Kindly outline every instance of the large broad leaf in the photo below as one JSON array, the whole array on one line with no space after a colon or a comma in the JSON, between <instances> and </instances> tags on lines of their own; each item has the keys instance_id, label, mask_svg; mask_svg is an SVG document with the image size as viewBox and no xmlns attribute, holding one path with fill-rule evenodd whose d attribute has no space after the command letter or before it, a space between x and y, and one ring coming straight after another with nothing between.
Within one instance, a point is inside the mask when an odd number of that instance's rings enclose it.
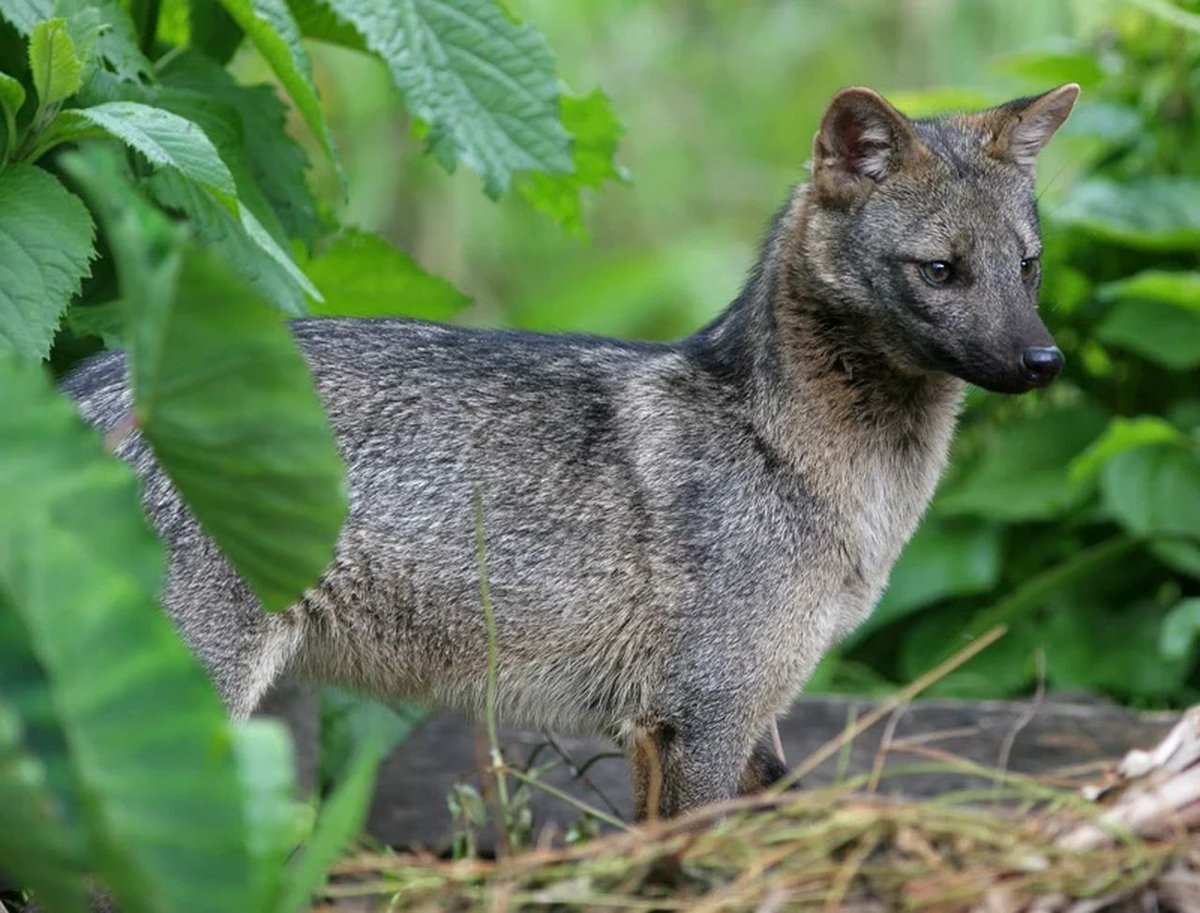
<instances>
[{"instance_id":1,"label":"large broad leaf","mask_svg":"<svg viewBox=\"0 0 1200 913\"><path fill-rule=\"evenodd\" d=\"M81 795L93 864L128 912L250 910L249 873L237 776L225 714L207 678L155 604L164 565L161 548L142 517L136 480L129 468L105 453L99 436L82 424L71 404L55 393L40 366L0 358L0 389L5 390L5 408L0 411L0 501L0 590L23 624L52 694L50 700L70 750L70 764Z\"/></svg>"},{"instance_id":2,"label":"large broad leaf","mask_svg":"<svg viewBox=\"0 0 1200 913\"><path fill-rule=\"evenodd\" d=\"M88 274L88 261L93 255L94 225L82 202L63 188L56 179L43 170L22 164L11 164L0 172L0 352L15 352L25 358L40 359L47 357L58 323L72 296L79 292L81 279Z\"/></svg>"},{"instance_id":3,"label":"large broad leaf","mask_svg":"<svg viewBox=\"0 0 1200 913\"><path fill-rule=\"evenodd\" d=\"M99 29L96 35L96 50L116 75L123 80L135 80L148 77L152 72L152 66L139 49L136 31L129 13L119 0L0 0L0 16L13 24L22 35L29 37L40 22L56 17L62 17L69 23L78 16L94 11L99 13Z\"/></svg>"},{"instance_id":4,"label":"large broad leaf","mask_svg":"<svg viewBox=\"0 0 1200 913\"><path fill-rule=\"evenodd\" d=\"M1092 405L1080 404L1055 408L1036 416L984 429L988 437L977 461L953 487L946 489L937 505L943 514L970 514L1011 521L1052 518L1084 496L1082 490L1068 484L1068 465L1105 429L1105 415Z\"/></svg>"},{"instance_id":5,"label":"large broad leaf","mask_svg":"<svg viewBox=\"0 0 1200 913\"><path fill-rule=\"evenodd\" d=\"M162 217L133 194L110 161L97 156L89 166L74 158L79 177L104 220L116 258L122 298L127 304L135 404L141 427L187 504L269 610L290 606L328 565L347 507L345 477L333 438L306 366L282 318L208 252L191 250L181 263L158 252L172 247L171 232Z\"/></svg>"},{"instance_id":6,"label":"large broad leaf","mask_svg":"<svg viewBox=\"0 0 1200 913\"><path fill-rule=\"evenodd\" d=\"M626 175L615 161L616 149L624 128L611 110L610 100L602 91L596 90L586 97L562 96L561 101L562 119L572 138L572 159L574 167L570 173L553 175L535 172L522 180L519 186L521 194L536 208L545 212L561 224L568 233L580 235L584 231L582 193L583 188L597 188L607 180L626 180Z\"/></svg>"},{"instance_id":7,"label":"large broad leaf","mask_svg":"<svg viewBox=\"0 0 1200 913\"><path fill-rule=\"evenodd\" d=\"M300 29L284 0L221 0L225 9L254 43L296 105L297 109L335 166L344 183L345 179L332 137L326 124L313 82L311 64L302 42Z\"/></svg>"},{"instance_id":8,"label":"large broad leaf","mask_svg":"<svg viewBox=\"0 0 1200 913\"><path fill-rule=\"evenodd\" d=\"M1091 179L1075 187L1061 206L1049 214L1058 223L1078 228L1103 240L1137 249L1194 251L1200 244L1200 180L1190 178L1154 176L1119 182L1106 179Z\"/></svg>"},{"instance_id":9,"label":"large broad leaf","mask_svg":"<svg viewBox=\"0 0 1200 913\"><path fill-rule=\"evenodd\" d=\"M1102 435L1098 438L1081 454L1072 461L1068 471L1072 484L1083 484L1095 478L1106 463L1120 453L1150 445L1168 443L1182 443L1185 437L1176 427L1156 416L1141 416L1134 418L1117 416L1112 419Z\"/></svg>"},{"instance_id":10,"label":"large broad leaf","mask_svg":"<svg viewBox=\"0 0 1200 913\"><path fill-rule=\"evenodd\" d=\"M1107 462L1101 472L1101 487L1106 508L1130 532L1137 535L1189 536L1200 539L1200 458L1190 446L1159 446L1140 448L1119 453Z\"/></svg>"},{"instance_id":11,"label":"large broad leaf","mask_svg":"<svg viewBox=\"0 0 1200 913\"><path fill-rule=\"evenodd\" d=\"M1097 328L1096 335L1104 341L1134 352L1173 370L1187 370L1200 365L1200 272L1170 272L1153 270L1142 272L1128 279L1102 286L1099 290L1101 298L1117 302Z\"/></svg>"},{"instance_id":12,"label":"large broad leaf","mask_svg":"<svg viewBox=\"0 0 1200 913\"><path fill-rule=\"evenodd\" d=\"M82 85L82 61L77 55L66 21L60 17L40 22L32 29L29 48L29 63L36 92L42 109L58 104L78 91Z\"/></svg>"},{"instance_id":13,"label":"large broad leaf","mask_svg":"<svg viewBox=\"0 0 1200 913\"><path fill-rule=\"evenodd\" d=\"M324 303L314 302L310 307L315 314L365 317L384 316L403 316L430 319L446 319L464 307L470 300L445 280L427 273L411 258L378 236L353 229L345 229L322 253L305 265L307 273L324 295Z\"/></svg>"},{"instance_id":14,"label":"large broad leaf","mask_svg":"<svg viewBox=\"0 0 1200 913\"><path fill-rule=\"evenodd\" d=\"M252 178L289 238L298 238L311 246L320 228L315 201L306 182L308 160L304 151L288 133L286 127L286 110L271 86L246 86L235 81L227 71L198 54L184 52L175 56L160 69L160 81L172 90L222 103L236 112L241 124L241 151L245 158ZM219 152L234 172L241 199L252 202L243 192L243 180L223 147L218 143ZM161 103L171 107L179 95L160 96Z\"/></svg>"},{"instance_id":15,"label":"large broad leaf","mask_svg":"<svg viewBox=\"0 0 1200 913\"><path fill-rule=\"evenodd\" d=\"M568 172L572 167L569 136L559 119L557 82L551 56L542 36L532 26L515 24L494 0L330 0L329 7L361 34L367 47L386 62L394 82L404 95L409 112L429 126L428 140L431 151L448 170L461 161L482 175L488 194L495 196L507 188L515 171Z\"/></svg>"},{"instance_id":16,"label":"large broad leaf","mask_svg":"<svg viewBox=\"0 0 1200 913\"><path fill-rule=\"evenodd\" d=\"M870 618L854 636L858 639L923 607L952 596L986 592L995 586L999 574L1002 549L1001 529L995 525L969 521L946 520L932 514L922 524L895 566L883 596Z\"/></svg>"}]
</instances>

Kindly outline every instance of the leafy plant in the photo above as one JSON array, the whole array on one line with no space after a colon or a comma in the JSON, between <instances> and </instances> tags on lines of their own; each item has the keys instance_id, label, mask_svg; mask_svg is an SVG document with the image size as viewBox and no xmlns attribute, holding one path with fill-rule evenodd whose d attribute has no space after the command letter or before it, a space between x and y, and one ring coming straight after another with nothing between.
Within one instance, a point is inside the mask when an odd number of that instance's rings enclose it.
<instances>
[{"instance_id":1,"label":"leafy plant","mask_svg":"<svg viewBox=\"0 0 1200 913\"><path fill-rule=\"evenodd\" d=\"M907 678L996 621L1012 625L1008 641L935 687L935 693L983 697L1020 694L1034 685L1040 652L1050 687L1099 691L1136 704L1182 704L1197 699L1195 603L1200 590L1200 224L1200 107L1200 18L1168 3L1146 2L1111 13L1096 32L1072 45L1022 55L1004 66L1008 72L1031 75L1038 85L1075 80L1084 83L1084 98L1060 140L1072 178L1050 171L1058 186L1043 197L1047 284L1042 294L1044 314L1067 356L1068 372L1047 396L1016 401L972 396L951 465L929 517L901 558L882 604L866 627L821 672L824 687L861 689L864 669L874 687Z\"/></svg>"},{"instance_id":2,"label":"leafy plant","mask_svg":"<svg viewBox=\"0 0 1200 913\"><path fill-rule=\"evenodd\" d=\"M356 2L352 0L191 0L169 4L99 0L0 0L0 184L0 499L0 734L0 865L52 911L83 911L93 884L112 890L123 911L300 911L361 822L387 734L355 717L340 756L343 772L312 824L295 794L287 735L270 723L231 724L203 671L156 605L165 566L163 550L142 516L135 477L110 451L128 434L142 434L201 523L270 612L292 605L327 565L348 506L344 470L303 360L287 330L286 317L308 313L450 317L467 298L380 237L337 221L307 187L308 157L285 128L287 108L273 87L240 84L226 67L239 46L257 51L336 174L341 160L314 82L306 37L364 49L384 60L433 156L449 170L461 162L476 170L493 196L520 182L522 196L578 230L581 190L620 173L611 162L619 129L602 94L562 98L545 41L490 0ZM62 373L97 348L120 345L127 350L133 410L102 438L84 425L40 362Z\"/></svg>"}]
</instances>

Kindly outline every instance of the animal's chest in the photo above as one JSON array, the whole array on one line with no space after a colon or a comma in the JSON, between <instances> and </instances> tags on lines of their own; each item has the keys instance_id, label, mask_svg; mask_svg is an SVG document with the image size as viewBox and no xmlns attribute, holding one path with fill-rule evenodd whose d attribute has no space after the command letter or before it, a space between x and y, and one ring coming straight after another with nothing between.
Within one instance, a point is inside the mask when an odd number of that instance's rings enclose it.
<instances>
[{"instance_id":1,"label":"animal's chest","mask_svg":"<svg viewBox=\"0 0 1200 913\"><path fill-rule=\"evenodd\" d=\"M944 464L943 454L922 449L907 451L863 451L846 461L846 470L841 483L842 490L835 516L840 530L837 538L843 569L841 584L835 598L838 617L834 639L841 639L869 615L885 588L893 566L916 529L932 495Z\"/></svg>"}]
</instances>

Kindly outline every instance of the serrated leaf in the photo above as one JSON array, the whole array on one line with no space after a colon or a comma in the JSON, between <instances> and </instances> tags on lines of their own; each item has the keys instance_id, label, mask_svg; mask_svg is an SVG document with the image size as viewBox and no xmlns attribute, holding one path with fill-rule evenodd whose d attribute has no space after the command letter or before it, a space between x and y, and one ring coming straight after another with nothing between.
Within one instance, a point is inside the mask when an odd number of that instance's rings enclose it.
<instances>
[{"instance_id":1,"label":"serrated leaf","mask_svg":"<svg viewBox=\"0 0 1200 913\"><path fill-rule=\"evenodd\" d=\"M1109 242L1137 249L1165 251L1194 251L1200 244L1200 180L1180 177L1150 176L1119 182L1106 179L1092 179L1075 186L1061 205L1048 215L1057 223L1076 228Z\"/></svg>"},{"instance_id":2,"label":"serrated leaf","mask_svg":"<svg viewBox=\"0 0 1200 913\"><path fill-rule=\"evenodd\" d=\"M329 7L361 34L367 47L384 60L412 115L429 125L428 147L448 171L461 161L483 176L486 192L495 197L508 187L515 171L566 172L571 169L570 139L559 117L557 84L551 55L541 35L529 25L518 25L492 0L330 0Z\"/></svg>"},{"instance_id":3,"label":"serrated leaf","mask_svg":"<svg viewBox=\"0 0 1200 913\"><path fill-rule=\"evenodd\" d=\"M1080 500L1085 492L1068 484L1068 464L1105 429L1106 417L1100 410L1086 403L1056 408L1003 425L994 425L984 429L988 435L979 460L953 485L946 488L936 504L942 514L966 514L1011 521L1053 518Z\"/></svg>"},{"instance_id":4,"label":"serrated leaf","mask_svg":"<svg viewBox=\"0 0 1200 913\"><path fill-rule=\"evenodd\" d=\"M269 611L287 608L315 581L330 561L347 508L345 474L312 379L283 319L207 251L188 250L176 277L167 266L156 265L173 242L162 215L137 198L113 166L85 181L89 195L104 220L116 260L122 297L127 303L134 398L142 431L187 504Z\"/></svg>"},{"instance_id":5,"label":"serrated leaf","mask_svg":"<svg viewBox=\"0 0 1200 913\"><path fill-rule=\"evenodd\" d=\"M324 295L324 302L310 305L314 314L363 317L402 316L439 320L448 318L468 304L470 300L445 280L426 272L406 254L396 249L379 236L353 229L346 229L321 253L305 265L306 273Z\"/></svg>"},{"instance_id":6,"label":"serrated leaf","mask_svg":"<svg viewBox=\"0 0 1200 913\"><path fill-rule=\"evenodd\" d=\"M311 286L311 282L302 274L304 286L274 257L268 255L250 235L241 219L204 189L172 172L163 171L153 176L147 183L148 190L162 206L186 214L198 238L217 253L262 295L285 314L298 317L307 313L304 285ZM271 238L264 228L259 237Z\"/></svg>"},{"instance_id":7,"label":"serrated leaf","mask_svg":"<svg viewBox=\"0 0 1200 913\"><path fill-rule=\"evenodd\" d=\"M82 87L82 62L77 55L65 19L55 18L38 23L32 30L29 48L29 61L34 84L42 109L57 104L76 93Z\"/></svg>"},{"instance_id":8,"label":"serrated leaf","mask_svg":"<svg viewBox=\"0 0 1200 913\"><path fill-rule=\"evenodd\" d=\"M306 37L361 51L367 51L362 37L354 27L340 20L334 12L320 0L288 0L288 6L302 33Z\"/></svg>"},{"instance_id":9,"label":"serrated leaf","mask_svg":"<svg viewBox=\"0 0 1200 913\"><path fill-rule=\"evenodd\" d=\"M178 207L194 220L200 236L221 247L223 254L251 281L287 313L304 314L303 293L317 298L321 295L247 205L238 200L236 181L211 140L197 124L163 109L136 102L117 101L61 114L97 125L144 154L154 164L169 168L150 181L155 193L165 205Z\"/></svg>"},{"instance_id":10,"label":"serrated leaf","mask_svg":"<svg viewBox=\"0 0 1200 913\"><path fill-rule=\"evenodd\" d=\"M1111 419L1107 428L1088 448L1071 462L1068 471L1070 482L1075 485L1085 484L1095 478L1106 463L1120 453L1145 446L1166 443L1179 443L1184 440L1183 435L1171 424L1156 416L1139 416L1131 419L1120 416Z\"/></svg>"},{"instance_id":11,"label":"serrated leaf","mask_svg":"<svg viewBox=\"0 0 1200 913\"><path fill-rule=\"evenodd\" d=\"M1200 458L1190 447L1158 445L1144 447L1119 453L1106 463L1101 472L1101 488L1106 508L1131 534L1147 536L1184 536L1200 539Z\"/></svg>"},{"instance_id":12,"label":"serrated leaf","mask_svg":"<svg viewBox=\"0 0 1200 913\"><path fill-rule=\"evenodd\" d=\"M169 111L132 101L117 101L75 110L73 114L99 127L144 155L154 165L171 167L187 178L209 189L232 196L236 195L236 186L233 178L212 142L198 125Z\"/></svg>"},{"instance_id":13,"label":"serrated leaf","mask_svg":"<svg viewBox=\"0 0 1200 913\"><path fill-rule=\"evenodd\" d=\"M241 26L231 17L218 0L189 0L188 8L190 40L179 44L190 46L221 66L228 63L239 46L245 34Z\"/></svg>"},{"instance_id":14,"label":"serrated leaf","mask_svg":"<svg viewBox=\"0 0 1200 913\"><path fill-rule=\"evenodd\" d=\"M120 79L128 81L148 77L152 72L152 66L139 49L136 31L129 13L119 0L0 0L0 16L12 23L22 35L29 37L38 23L53 17L63 17L69 20L78 13L94 10L100 14L99 31L96 41L96 50Z\"/></svg>"},{"instance_id":15,"label":"serrated leaf","mask_svg":"<svg viewBox=\"0 0 1200 913\"><path fill-rule=\"evenodd\" d=\"M345 176L314 87L310 61L302 42L300 29L283 0L222 0L222 5L248 36L268 63L335 167L344 185Z\"/></svg>"},{"instance_id":16,"label":"serrated leaf","mask_svg":"<svg viewBox=\"0 0 1200 913\"><path fill-rule=\"evenodd\" d=\"M286 110L271 86L248 86L237 83L226 71L200 55L184 52L173 57L161 70L159 76L164 86L225 104L235 111L241 123L240 139L249 174L289 238L299 238L311 247L320 228L316 204L306 181L308 162L305 152L286 131ZM243 185L243 176L220 142L217 148L234 173L241 199L253 204ZM173 98L160 95L161 103L171 108ZM270 222L259 213L261 219L270 229ZM172 108L186 117L184 111Z\"/></svg>"},{"instance_id":17,"label":"serrated leaf","mask_svg":"<svg viewBox=\"0 0 1200 913\"><path fill-rule=\"evenodd\" d=\"M197 913L251 909L241 803L225 714L206 676L155 603L164 567L162 549L143 519L137 482L131 470L105 452L99 435L83 425L73 405L55 392L41 367L0 357L0 389L5 390L5 408L0 410L0 498L7 507L0 514L0 587L25 626L34 655L44 669L57 719L68 738L73 776L79 784L92 861L102 881L114 890L121 909L136 913L187 910Z\"/></svg>"},{"instance_id":18,"label":"serrated leaf","mask_svg":"<svg viewBox=\"0 0 1200 913\"><path fill-rule=\"evenodd\" d=\"M623 127L612 111L610 100L602 91L596 90L585 97L561 96L562 121L571 135L573 171L567 174L553 175L534 173L522 179L519 186L521 194L536 208L550 215L570 234L580 235L584 231L581 192L583 188L597 188L607 180L626 180L626 175L614 160Z\"/></svg>"},{"instance_id":19,"label":"serrated leaf","mask_svg":"<svg viewBox=\"0 0 1200 913\"><path fill-rule=\"evenodd\" d=\"M89 273L88 261L93 257L94 226L86 207L46 171L24 164L12 164L0 172L0 352L14 352L26 359L42 359L47 356L60 319L72 296L79 293L81 279Z\"/></svg>"}]
</instances>

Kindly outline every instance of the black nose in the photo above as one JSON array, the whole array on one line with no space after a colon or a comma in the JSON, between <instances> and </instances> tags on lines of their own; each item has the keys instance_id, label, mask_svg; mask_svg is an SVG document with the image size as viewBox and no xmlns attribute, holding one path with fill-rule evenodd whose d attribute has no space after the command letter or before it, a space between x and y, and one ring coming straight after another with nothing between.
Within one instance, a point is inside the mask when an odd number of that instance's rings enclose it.
<instances>
[{"instance_id":1,"label":"black nose","mask_svg":"<svg viewBox=\"0 0 1200 913\"><path fill-rule=\"evenodd\" d=\"M1064 364L1064 359L1060 350L1056 347L1029 347L1023 351L1021 359L1022 366L1027 380L1035 386L1045 386L1052 382L1061 371Z\"/></svg>"}]
</instances>

